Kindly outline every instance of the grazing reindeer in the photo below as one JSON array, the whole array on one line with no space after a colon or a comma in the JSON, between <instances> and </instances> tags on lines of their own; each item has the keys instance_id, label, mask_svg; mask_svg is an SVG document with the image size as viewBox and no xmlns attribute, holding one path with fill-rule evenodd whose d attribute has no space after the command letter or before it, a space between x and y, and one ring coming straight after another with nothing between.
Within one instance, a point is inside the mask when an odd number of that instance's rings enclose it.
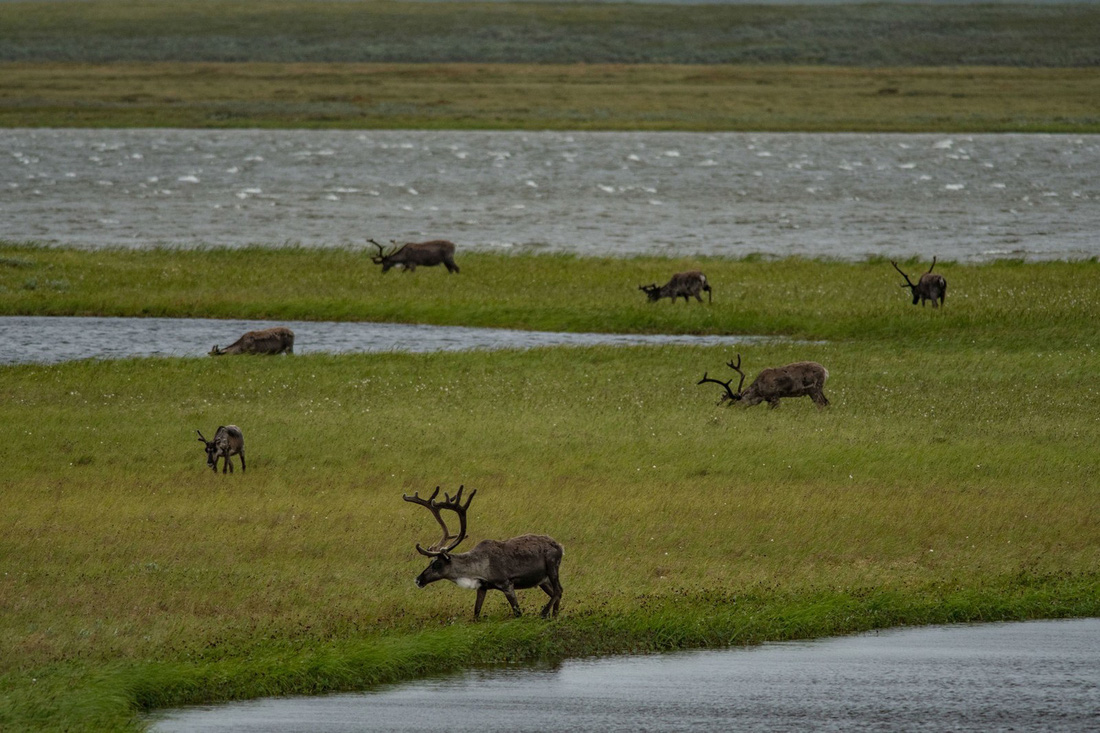
<instances>
[{"instance_id":1,"label":"grazing reindeer","mask_svg":"<svg viewBox=\"0 0 1100 733\"><path fill-rule=\"evenodd\" d=\"M283 353L293 354L294 334L291 329L284 327L276 327L265 330L247 332L235 342L224 349L220 349L216 344L208 354L214 356L240 354L252 354L275 355Z\"/></svg>"},{"instance_id":2,"label":"grazing reindeer","mask_svg":"<svg viewBox=\"0 0 1100 733\"><path fill-rule=\"evenodd\" d=\"M503 541L483 540L467 553L451 553L466 538L467 511L476 493L476 489L470 493L464 505L461 500L464 487L460 487L454 498L444 493L445 501L437 501L439 486L428 499L421 499L416 492L412 497L403 494L403 500L426 507L443 528L443 538L426 550L417 544L416 551L432 559L430 564L414 581L420 589L433 582L446 579L461 587L477 590L473 619L478 620L487 591L493 588L504 593L516 618L522 615L514 590L539 587L550 597L540 613L544 619L557 615L563 589L559 581L559 568L563 555L563 546L548 536L527 534ZM459 534L452 535L439 512L444 509L454 511L460 519Z\"/></svg>"},{"instance_id":3,"label":"grazing reindeer","mask_svg":"<svg viewBox=\"0 0 1100 733\"><path fill-rule=\"evenodd\" d=\"M685 303L689 302L689 297L693 296L701 303L700 291L708 292L708 301L712 303L712 290L705 275L699 271L675 273L665 286L659 286L655 284L639 286L639 289L645 292L650 302L655 302L662 298L667 297L673 302L681 296L685 299Z\"/></svg>"},{"instance_id":4,"label":"grazing reindeer","mask_svg":"<svg viewBox=\"0 0 1100 733\"><path fill-rule=\"evenodd\" d=\"M216 474L218 458L224 458L223 473L234 471L230 456L239 454L243 473L245 468L244 440L242 431L236 425L218 426L213 440L207 441L200 431L196 430L199 441L204 443L207 456L207 464Z\"/></svg>"},{"instance_id":5,"label":"grazing reindeer","mask_svg":"<svg viewBox=\"0 0 1100 733\"><path fill-rule=\"evenodd\" d=\"M935 256L928 271L920 276L918 283L914 285L907 276L898 266L896 262L891 261L892 266L906 279L906 284L900 286L910 288L913 299L912 304L916 305L919 301L923 308L925 300L930 300L934 308L938 307L937 300L941 306L944 302L947 285L945 278L939 274L933 274L932 270L937 262Z\"/></svg>"},{"instance_id":6,"label":"grazing reindeer","mask_svg":"<svg viewBox=\"0 0 1100 733\"><path fill-rule=\"evenodd\" d=\"M372 263L381 264L383 274L396 265L402 265L406 272L415 270L417 266L435 266L441 264L445 265L449 273L456 273L460 271L454 260L455 245L451 242L446 240L434 240L421 243L409 243L399 246L391 240L394 247L388 252L378 243L372 239L367 239L378 248L379 252L378 256L372 257Z\"/></svg>"},{"instance_id":7,"label":"grazing reindeer","mask_svg":"<svg viewBox=\"0 0 1100 733\"><path fill-rule=\"evenodd\" d=\"M725 382L707 377L706 371L703 378L696 384L710 382L722 385L726 391L718 404L740 401L744 406L752 406L766 401L772 409L779 408L779 398L809 396L819 408L829 405L829 401L823 393L823 388L829 372L820 364L815 362L798 362L775 368L767 368L761 371L747 390L741 391L746 375L741 369L741 357L738 353L736 365L732 360L726 364L740 374L740 381L736 393L730 387L731 380Z\"/></svg>"}]
</instances>

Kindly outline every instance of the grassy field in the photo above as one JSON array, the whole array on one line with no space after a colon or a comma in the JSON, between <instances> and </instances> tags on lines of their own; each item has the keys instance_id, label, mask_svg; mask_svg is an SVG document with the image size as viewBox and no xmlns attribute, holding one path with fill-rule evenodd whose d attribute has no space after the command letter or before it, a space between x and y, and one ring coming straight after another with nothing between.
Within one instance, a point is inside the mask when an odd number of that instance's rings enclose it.
<instances>
[{"instance_id":1,"label":"grassy field","mask_svg":"<svg viewBox=\"0 0 1100 733\"><path fill-rule=\"evenodd\" d=\"M82 250L0 242L0 313L11 315L169 316L303 320L362 320L566 331L721 334L781 334L806 339L859 339L990 344L1000 349L1097 345L1100 263L1093 261L1026 264L1011 260L971 266L941 261L935 268L947 277L951 319L929 311L914 331L914 313L899 275L884 258L855 263L798 259L770 260L756 256L745 259L584 258L565 255L509 255L458 253L461 275L449 275L441 268L383 274L369 259L374 250L301 248ZM702 308L647 303L638 285L666 281L671 272L703 268L714 288L714 305ZM925 269L928 262L902 264L911 273Z\"/></svg>"},{"instance_id":2,"label":"grassy field","mask_svg":"<svg viewBox=\"0 0 1100 733\"><path fill-rule=\"evenodd\" d=\"M929 131L1004 131L1095 132L1100 130L1100 5L936 6L934 13L919 5L782 6L547 3L464 3L195 0L184 3L93 1L76 3L0 2L0 127L239 127L672 130Z\"/></svg>"},{"instance_id":3,"label":"grassy field","mask_svg":"<svg viewBox=\"0 0 1100 733\"><path fill-rule=\"evenodd\" d=\"M820 412L805 398L773 410L717 408L717 388L695 385L704 370L723 372L728 350L697 347L556 349L510 352L137 360L0 367L0 420L6 427L0 484L9 508L0 521L0 648L0 728L140 728L142 711L167 705L281 693L349 689L487 662L745 643L847 632L890 625L1100 614L1100 505L1094 447L1100 438L1092 376L1100 369L1097 263L937 265L950 282L945 310L911 307L887 262L592 260L558 257L466 256L458 277L431 270L382 276L350 251L248 251L256 277L210 287L199 276L227 252L83 252L8 245L0 249L0 313L132 313L146 300L157 314L356 318L546 327L637 331L778 333L829 339L818 343L773 342L741 349L747 370L804 358L827 366L831 407ZM417 590L410 581L423 565L413 543L434 540L438 529L424 511L400 501L401 492L477 487L469 541L533 531L549 533L565 544L563 615L556 621L508 620L503 597L490 595L483 623L471 623L473 595L449 585ZM684 264L702 264L717 288L715 305L647 305L634 288ZM243 426L248 442L249 472L212 475L193 431L229 422ZM286 289L276 300L259 284L281 279ZM531 613L542 603L526 590L519 601ZM555 289L570 273L577 286Z\"/></svg>"},{"instance_id":4,"label":"grassy field","mask_svg":"<svg viewBox=\"0 0 1100 733\"><path fill-rule=\"evenodd\" d=\"M1000 131L1095 132L1100 130L1100 76L1093 69L775 67L761 66L454 64L327 64L185 63L168 62L149 64L11 64L0 67L0 126L225 128L230 127L676 130L921 131Z\"/></svg>"},{"instance_id":5,"label":"grassy field","mask_svg":"<svg viewBox=\"0 0 1100 733\"><path fill-rule=\"evenodd\" d=\"M537 2L394 2L390 0L192 0L170 3L135 0L94 0L66 3L0 2L0 61L105 63L183 61L238 62L430 62L775 64L885 67L896 66L966 66L1093 67L1100 63L1100 7L1088 4L1038 5L899 5L687 5Z\"/></svg>"}]
</instances>

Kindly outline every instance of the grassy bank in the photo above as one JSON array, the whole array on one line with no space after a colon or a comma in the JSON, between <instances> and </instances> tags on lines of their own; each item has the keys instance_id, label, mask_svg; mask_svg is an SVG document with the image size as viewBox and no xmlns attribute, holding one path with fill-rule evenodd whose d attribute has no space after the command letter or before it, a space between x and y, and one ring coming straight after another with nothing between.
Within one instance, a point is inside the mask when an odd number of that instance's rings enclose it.
<instances>
[{"instance_id":1,"label":"grassy bank","mask_svg":"<svg viewBox=\"0 0 1100 733\"><path fill-rule=\"evenodd\" d=\"M997 131L1094 132L1100 129L1100 82L1092 71L1100 62L1100 8L1094 5L938 5L932 13L923 5L782 6L468 2L441 3L303 0L201 0L185 3L93 0L78 3L0 2L0 127L213 127L687 130L915 131Z\"/></svg>"},{"instance_id":2,"label":"grassy bank","mask_svg":"<svg viewBox=\"0 0 1100 733\"><path fill-rule=\"evenodd\" d=\"M1093 67L1100 63L1100 8L1087 4L1043 5L937 5L932 11L925 5L702 5L470 2L443 3L319 0L190 0L184 4L131 0L90 0L67 4L8 1L0 4L0 61L105 63L128 62L416 62L597 63L780 64L882 67L925 66Z\"/></svg>"},{"instance_id":3,"label":"grassy bank","mask_svg":"<svg viewBox=\"0 0 1100 733\"><path fill-rule=\"evenodd\" d=\"M1006 260L973 266L941 261L935 268L948 279L947 312L911 307L900 277L886 259L855 263L789 259L653 258L605 259L550 255L506 255L458 252L461 274L449 275L441 268L383 274L370 261L371 250L298 248L98 250L52 248L0 243L0 314L18 315L168 316L302 320L362 320L568 331L786 335L808 339L852 339L976 343L1016 349L1096 346L1100 339L1100 295L1095 286L1100 264L1094 261L1029 264ZM672 272L702 268L715 289L713 305L648 303L637 285L665 281ZM926 269L928 262L903 264L911 274Z\"/></svg>"},{"instance_id":4,"label":"grassy bank","mask_svg":"<svg viewBox=\"0 0 1100 733\"><path fill-rule=\"evenodd\" d=\"M98 65L49 63L0 65L0 127L186 127L539 129L853 131L1057 131L1094 132L1100 129L1100 76L1090 69L969 67L965 68L880 68L740 66L460 64L310 64L164 62Z\"/></svg>"},{"instance_id":5,"label":"grassy bank","mask_svg":"<svg viewBox=\"0 0 1100 733\"><path fill-rule=\"evenodd\" d=\"M715 306L641 304L635 281L684 262L477 255L463 258L459 277L430 270L382 277L349 251L245 251L255 267L285 288L277 299L248 279L213 287L201 277L224 252L80 252L8 246L0 253L0 312L123 312L146 299L161 314L286 316L285 304L326 317L478 320L499 325L591 326L595 309L610 330L734 331L829 336L828 344L769 343L741 349L750 374L765 365L812 358L828 366L830 409L819 411L805 398L773 411L718 408L714 385L695 386L703 371L725 371L726 349L695 347L556 349L513 352L137 360L0 367L0 422L8 428L0 455L8 509L0 520L0 649L0 727L103 730L141 727L140 713L155 707L268 694L349 689L482 663L799 638L893 625L1100 614L1100 505L1094 447L1100 437L1092 378L1099 368L1095 263L938 265L951 283L943 312L907 305L887 263L706 261L718 289ZM449 585L416 590L410 581L423 565L413 543L434 540L438 529L426 512L401 501L399 494L461 484L480 489L471 511L471 541L534 531L550 533L565 545L563 615L556 621L508 620L503 597L490 595L482 624L470 623L473 595ZM248 442L249 472L211 475L193 431L229 422L243 426ZM533 613L539 591L524 591L519 602ZM821 283L840 283L842 299Z\"/></svg>"}]
</instances>

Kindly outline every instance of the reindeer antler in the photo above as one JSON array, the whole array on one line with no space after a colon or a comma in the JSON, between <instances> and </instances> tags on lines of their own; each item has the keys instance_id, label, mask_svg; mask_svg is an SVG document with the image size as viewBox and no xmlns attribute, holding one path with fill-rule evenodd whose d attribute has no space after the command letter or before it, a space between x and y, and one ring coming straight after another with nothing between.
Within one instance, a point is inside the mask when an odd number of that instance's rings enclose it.
<instances>
[{"instance_id":1,"label":"reindeer antler","mask_svg":"<svg viewBox=\"0 0 1100 733\"><path fill-rule=\"evenodd\" d=\"M936 263L936 256L934 256L933 259L932 263L929 268L928 273L931 273Z\"/></svg>"},{"instance_id":2,"label":"reindeer antler","mask_svg":"<svg viewBox=\"0 0 1100 733\"><path fill-rule=\"evenodd\" d=\"M379 251L378 256L372 258L376 263L386 256L385 250L383 246L371 238L368 238L367 241L377 247Z\"/></svg>"},{"instance_id":3,"label":"reindeer antler","mask_svg":"<svg viewBox=\"0 0 1100 733\"><path fill-rule=\"evenodd\" d=\"M914 290L916 286L912 283L908 277L898 266L896 262L892 261L891 263L898 272L905 278L907 285L903 285L900 287L908 287ZM934 261L933 264L934 267Z\"/></svg>"},{"instance_id":4,"label":"reindeer antler","mask_svg":"<svg viewBox=\"0 0 1100 733\"><path fill-rule=\"evenodd\" d=\"M740 375L740 380L737 392L738 397L742 394L742 387L745 380L745 374L741 369L741 356L738 352L737 357L737 361L736 366L731 359L731 361L727 362L727 367L728 366Z\"/></svg>"},{"instance_id":5,"label":"reindeer antler","mask_svg":"<svg viewBox=\"0 0 1100 733\"><path fill-rule=\"evenodd\" d=\"M197 435L198 433L199 438L198 438L200 441L208 444L210 442L208 441L207 441L199 430L196 430Z\"/></svg>"},{"instance_id":6,"label":"reindeer antler","mask_svg":"<svg viewBox=\"0 0 1100 733\"><path fill-rule=\"evenodd\" d=\"M739 395L734 394L730 386L732 379L725 382L715 379L708 378L706 371L703 378L696 384L701 385L708 382L719 384L725 388L726 393L719 402L718 405L728 400L733 401L738 399Z\"/></svg>"},{"instance_id":7,"label":"reindeer antler","mask_svg":"<svg viewBox=\"0 0 1100 733\"><path fill-rule=\"evenodd\" d=\"M447 554L456 548L466 537L467 519L467 511L476 493L476 489L470 492L464 505L462 501L463 484L452 498L449 494L444 493L445 500L441 502L435 500L440 491L439 485L428 499L421 499L416 491L412 497L405 494L401 495L405 501L423 506L430 511L442 528L443 535L440 541L432 545L425 551L418 542L416 549L425 556L434 557ZM458 535L452 535L440 513L444 508L453 511L458 515L460 522L460 528Z\"/></svg>"}]
</instances>

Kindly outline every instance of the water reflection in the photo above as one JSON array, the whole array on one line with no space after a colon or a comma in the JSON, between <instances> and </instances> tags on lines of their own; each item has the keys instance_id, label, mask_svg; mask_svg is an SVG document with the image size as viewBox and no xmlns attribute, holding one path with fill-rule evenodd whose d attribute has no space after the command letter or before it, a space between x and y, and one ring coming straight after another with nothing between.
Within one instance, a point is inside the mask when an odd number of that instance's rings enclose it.
<instances>
[{"instance_id":1,"label":"water reflection","mask_svg":"<svg viewBox=\"0 0 1100 733\"><path fill-rule=\"evenodd\" d=\"M359 322L266 321L156 318L47 317L0 317L0 363L51 363L84 358L121 358L151 356L205 356L215 343L225 347L247 331L287 325L295 332L295 353L416 352L453 351L481 349L523 349L550 346L635 345L691 344L696 345L735 345L763 341L764 337L734 336L695 336L541 332L502 329Z\"/></svg>"},{"instance_id":2,"label":"water reflection","mask_svg":"<svg viewBox=\"0 0 1100 733\"><path fill-rule=\"evenodd\" d=\"M264 700L170 712L153 727L158 733L199 732L344 733L354 731L445 731L449 733L509 731L692 731L741 730L802 731L903 730L907 731L1096 730L1100 705L1100 618L1083 620L909 629L809 642L768 644L755 648L565 662L560 668L470 672L453 678L412 683L372 693Z\"/></svg>"}]
</instances>

